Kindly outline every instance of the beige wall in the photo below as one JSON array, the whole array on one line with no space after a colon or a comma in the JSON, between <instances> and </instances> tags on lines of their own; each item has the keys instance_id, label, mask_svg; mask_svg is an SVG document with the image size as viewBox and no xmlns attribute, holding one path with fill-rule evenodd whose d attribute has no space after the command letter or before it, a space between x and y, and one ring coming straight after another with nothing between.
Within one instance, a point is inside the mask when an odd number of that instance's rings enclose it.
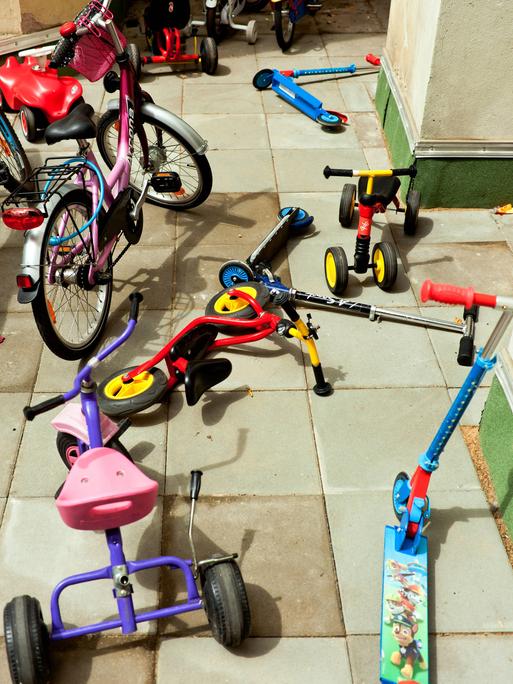
<instances>
[{"instance_id":1,"label":"beige wall","mask_svg":"<svg viewBox=\"0 0 513 684\"><path fill-rule=\"evenodd\" d=\"M10 34L21 33L21 17L19 5L19 0L0 0L0 34Z\"/></svg>"},{"instance_id":2,"label":"beige wall","mask_svg":"<svg viewBox=\"0 0 513 684\"><path fill-rule=\"evenodd\" d=\"M513 17L513 2L505 0L392 0L386 49L398 86L421 140L477 140L506 142L513 141L513 92L511 76L513 72L513 41L511 37L511 28Z\"/></svg>"},{"instance_id":3,"label":"beige wall","mask_svg":"<svg viewBox=\"0 0 513 684\"><path fill-rule=\"evenodd\" d=\"M85 0L0 0L0 33L29 33L58 25L73 19L78 12L85 4Z\"/></svg>"}]
</instances>

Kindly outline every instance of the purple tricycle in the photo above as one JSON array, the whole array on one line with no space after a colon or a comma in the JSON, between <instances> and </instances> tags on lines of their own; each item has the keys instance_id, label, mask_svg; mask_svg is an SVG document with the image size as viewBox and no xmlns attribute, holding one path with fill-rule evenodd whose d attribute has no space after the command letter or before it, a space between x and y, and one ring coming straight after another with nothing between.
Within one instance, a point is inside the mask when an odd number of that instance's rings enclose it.
<instances>
[{"instance_id":1,"label":"purple tricycle","mask_svg":"<svg viewBox=\"0 0 513 684\"><path fill-rule=\"evenodd\" d=\"M110 564L102 568L74 575L61 580L53 590L50 607L52 622L50 632L43 620L40 603L36 598L25 595L14 598L4 608L5 640L11 679L14 684L45 684L50 680L49 651L50 642L121 628L123 635L135 632L139 623L201 609L205 609L215 640L227 647L237 647L250 632L250 610L244 582L236 560L237 554L221 555L198 561L193 540L194 511L201 484L201 471L191 471L190 493L191 505L188 531L192 560L171 556L162 556L135 561L125 560L120 528L143 518L151 512L157 499L158 485L136 466L117 438L129 423L118 425L99 412L96 394L96 384L91 377L91 370L128 339L136 325L141 293L132 293L130 319L124 333L88 362L75 378L73 389L24 410L27 420L69 401L80 393L81 404L68 404L51 423L59 430L57 442L60 454L70 468L67 478L56 494L56 505L65 524L75 529L104 531L110 555ZM64 628L59 602L62 591L68 587L102 579L111 579L120 617L80 627ZM187 589L187 601L151 611L135 613L130 575L139 571L163 566L183 573ZM197 579L202 587L202 597L198 591ZM69 453L73 448L74 464Z\"/></svg>"}]
</instances>

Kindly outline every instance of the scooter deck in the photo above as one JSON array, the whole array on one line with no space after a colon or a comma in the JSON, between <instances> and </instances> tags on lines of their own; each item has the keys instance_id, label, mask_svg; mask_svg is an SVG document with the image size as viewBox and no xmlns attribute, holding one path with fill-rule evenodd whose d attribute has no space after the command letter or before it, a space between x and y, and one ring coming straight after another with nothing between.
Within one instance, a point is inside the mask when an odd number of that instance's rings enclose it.
<instances>
[{"instance_id":1,"label":"scooter deck","mask_svg":"<svg viewBox=\"0 0 513 684\"><path fill-rule=\"evenodd\" d=\"M385 684L429 684L428 633L428 591L427 580L428 546L426 536L421 537L417 553L413 555L396 550L396 527L386 525L385 531L380 653L380 683Z\"/></svg>"}]
</instances>

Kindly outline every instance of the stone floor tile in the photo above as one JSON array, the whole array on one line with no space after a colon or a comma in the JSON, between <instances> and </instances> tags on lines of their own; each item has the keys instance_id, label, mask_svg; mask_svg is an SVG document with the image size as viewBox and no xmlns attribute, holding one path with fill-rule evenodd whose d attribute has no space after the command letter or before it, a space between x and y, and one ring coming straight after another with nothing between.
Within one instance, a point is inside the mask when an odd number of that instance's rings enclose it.
<instances>
[{"instance_id":1,"label":"stone floor tile","mask_svg":"<svg viewBox=\"0 0 513 684\"><path fill-rule=\"evenodd\" d=\"M428 278L435 282L451 283L463 286L471 285L476 291L506 294L511 292L511 251L506 242L457 242L431 244L419 242L414 237L407 248L406 241L398 243L399 251L413 288L417 297L424 280ZM493 268L489 267L493 262Z\"/></svg>"},{"instance_id":2,"label":"stone floor tile","mask_svg":"<svg viewBox=\"0 0 513 684\"><path fill-rule=\"evenodd\" d=\"M325 128L310 120L311 127L305 136L305 115L294 113L268 114L267 118L272 150L307 148L321 149L348 148L352 150L359 149L359 144L354 131L351 127Z\"/></svg>"},{"instance_id":3,"label":"stone floor tile","mask_svg":"<svg viewBox=\"0 0 513 684\"><path fill-rule=\"evenodd\" d=\"M483 634L469 635L442 635L430 636L430 660L431 680L439 683L446 682L453 684L478 684L485 680L503 682L508 681L513 661L513 636L509 634ZM352 675L354 684L373 684L377 679L377 673L379 666L379 636L351 636L347 638Z\"/></svg>"},{"instance_id":4,"label":"stone floor tile","mask_svg":"<svg viewBox=\"0 0 513 684\"><path fill-rule=\"evenodd\" d=\"M208 557L214 553L239 553L239 562L247 588L252 614L252 635L256 637L300 636L341 636L343 630L325 520L323 500L319 496L245 497L199 497L196 516L195 541L198 559ZM167 496L164 520L164 552L189 557L190 553L187 537L188 513L188 500ZM209 634L204 613L194 612L172 619L165 632L189 635L200 633ZM171 576L163 585L164 600L169 602L182 593L182 583Z\"/></svg>"},{"instance_id":5,"label":"stone floor tile","mask_svg":"<svg viewBox=\"0 0 513 684\"><path fill-rule=\"evenodd\" d=\"M160 642L157 669L157 684L163 684L167 681L168 673L173 671L173 677L177 684L186 684L191 678L208 679L209 684L237 684L242 681L248 684L259 684L263 682L287 682L287 684L302 684L306 681L314 681L320 684L352 684L345 642L342 638L289 638L275 639L251 638L245 641L241 647L229 651L224 649L211 638L196 639L192 637L180 639L165 639ZM198 649L201 649L201 657L198 657Z\"/></svg>"},{"instance_id":6,"label":"stone floor tile","mask_svg":"<svg viewBox=\"0 0 513 684\"><path fill-rule=\"evenodd\" d=\"M347 7L341 7L334 1L332 8L329 2L323 4L323 9L318 12L315 17L315 21L320 32L337 33L354 33L357 31L363 33L375 33L384 29L381 23L375 15L369 13L368 8L366 4L356 8L352 4Z\"/></svg>"},{"instance_id":7,"label":"stone floor tile","mask_svg":"<svg viewBox=\"0 0 513 684\"><path fill-rule=\"evenodd\" d=\"M351 114L351 122L354 126L357 138L361 145L366 148L376 147L380 148L384 148L385 145L380 125L374 112L359 112Z\"/></svg>"},{"instance_id":8,"label":"stone floor tile","mask_svg":"<svg viewBox=\"0 0 513 684\"><path fill-rule=\"evenodd\" d=\"M317 346L327 380L337 389L376 387L380 388L441 386L444 382L441 373L434 361L434 353L426 331L422 328L382 321L378 324L356 316L346 315L335 316L331 311L315 310L313 317L314 324L321 326ZM311 376L307 375L308 386L311 387ZM408 362L404 363L405 353L408 353ZM403 309L412 313L413 309ZM413 349L414 353L404 352Z\"/></svg>"},{"instance_id":9,"label":"stone floor tile","mask_svg":"<svg viewBox=\"0 0 513 684\"><path fill-rule=\"evenodd\" d=\"M241 115L246 114L255 115L263 113L262 97L257 90L245 84L228 84L224 83L218 84L215 80L212 82L198 83L186 81L184 88L184 114L191 124L189 114L204 114L208 113L212 115L220 114ZM212 145L222 147L212 135L211 140ZM209 133L205 131L201 133L207 137ZM230 126L233 119L230 118Z\"/></svg>"},{"instance_id":10,"label":"stone floor tile","mask_svg":"<svg viewBox=\"0 0 513 684\"><path fill-rule=\"evenodd\" d=\"M327 52L330 57L344 57L361 54L362 56L370 52L377 55L380 55L385 45L386 39L386 35L380 32L373 34L359 32L352 34L346 33L341 38L340 34L331 34L323 32L321 36Z\"/></svg>"},{"instance_id":11,"label":"stone floor tile","mask_svg":"<svg viewBox=\"0 0 513 684\"><path fill-rule=\"evenodd\" d=\"M462 243L504 241L504 237L501 233L489 210L423 210L419 218L417 230L414 239L421 240L423 244L448 242L453 243L464 242ZM410 242L412 238L403 234L403 222L404 216L398 216L396 220L391 221L391 225L395 238L400 241Z\"/></svg>"},{"instance_id":12,"label":"stone floor tile","mask_svg":"<svg viewBox=\"0 0 513 684\"><path fill-rule=\"evenodd\" d=\"M266 392L207 392L196 407L187 407L183 401L183 394L173 393L168 426L168 458L166 470L167 483L166 494L188 495L189 473L192 467L199 467L204 473L202 491L206 495L260 495L321 494L316 452L310 425L310 415L306 392ZM290 449L284 445L294 445L294 465L290 460ZM282 420L285 411L293 420ZM185 441L182 435L189 435Z\"/></svg>"},{"instance_id":13,"label":"stone floor tile","mask_svg":"<svg viewBox=\"0 0 513 684\"><path fill-rule=\"evenodd\" d=\"M9 488L14 468L18 455L18 451L25 425L25 421L22 409L29 402L30 393L0 393L0 442L2 445L2 458L0 462L0 497L4 497L8 495Z\"/></svg>"},{"instance_id":14,"label":"stone floor tile","mask_svg":"<svg viewBox=\"0 0 513 684\"><path fill-rule=\"evenodd\" d=\"M202 134L209 142L209 150L214 151L247 150L268 150L269 144L264 114L250 114L230 115L228 123L226 114L207 113L209 114L190 114L187 118L188 123L198 130L202 130Z\"/></svg>"},{"instance_id":15,"label":"stone floor tile","mask_svg":"<svg viewBox=\"0 0 513 684\"><path fill-rule=\"evenodd\" d=\"M323 489L327 494L353 490L390 490L397 472L414 468L420 454L428 448L450 403L445 388L401 388L394 389L341 390L335 392L326 402L312 401L312 414L323 483ZM458 429L453 435L446 449L444 459L450 464L450 468L441 468L432 482L433 490L481 489L468 452ZM333 420L334 415L341 416L340 420Z\"/></svg>"},{"instance_id":16,"label":"stone floor tile","mask_svg":"<svg viewBox=\"0 0 513 684\"><path fill-rule=\"evenodd\" d=\"M190 66L172 66L167 64L155 65L145 65L142 71L141 84L142 88L150 94L154 99L157 105L171 112L180 116L182 112L182 103L185 84L192 81L196 82L207 83L211 78L194 69L192 71ZM163 87L163 79L165 82L165 87Z\"/></svg>"},{"instance_id":17,"label":"stone floor tile","mask_svg":"<svg viewBox=\"0 0 513 684\"><path fill-rule=\"evenodd\" d=\"M327 149L318 150L310 149L306 154L304 149L274 150L273 155L279 193L305 192L305 187L310 192L340 192L337 184L327 184L321 170L327 165L336 166L343 166L347 168L360 168L365 165L363 151L349 148L332 151Z\"/></svg>"},{"instance_id":18,"label":"stone floor tile","mask_svg":"<svg viewBox=\"0 0 513 684\"><path fill-rule=\"evenodd\" d=\"M281 54L277 49L271 60L266 54L260 54L257 49L256 57L258 65L258 70L265 68L272 68L280 71L292 69L313 69L324 68L328 66L325 52L323 50L318 53L298 54L292 58L289 54ZM299 40L297 46L298 50L302 50ZM307 41L311 43L310 36Z\"/></svg>"},{"instance_id":19,"label":"stone floor tile","mask_svg":"<svg viewBox=\"0 0 513 684\"><path fill-rule=\"evenodd\" d=\"M363 82L343 82L339 84L340 90L346 104L348 112L374 112L374 105Z\"/></svg>"},{"instance_id":20,"label":"stone floor tile","mask_svg":"<svg viewBox=\"0 0 513 684\"><path fill-rule=\"evenodd\" d=\"M324 42L320 35L316 33L305 33L305 31L300 29L305 26L306 22L296 24L298 33L296 41L296 34L292 44L286 54L290 57L290 61L294 66L288 68L301 68L296 66L296 60L305 57L319 57L326 59L327 54ZM259 62L266 60L268 68L279 68L275 66L276 60L284 56L280 54L275 35L274 33L271 35L266 35L260 36L255 46L256 55Z\"/></svg>"},{"instance_id":21,"label":"stone floor tile","mask_svg":"<svg viewBox=\"0 0 513 684\"><path fill-rule=\"evenodd\" d=\"M276 185L271 154L269 150L212 150L207 154L212 168L213 178L213 191L219 193L266 192L276 192Z\"/></svg>"},{"instance_id":22,"label":"stone floor tile","mask_svg":"<svg viewBox=\"0 0 513 684\"><path fill-rule=\"evenodd\" d=\"M277 193L249 193L212 194L205 204L186 212L178 213L178 245L177 258L179 262L187 257L188 251L195 245L199 243L204 246L216 244L244 246L246 258L278 222L277 216L280 206ZM234 258L231 253L226 253L226 260Z\"/></svg>"},{"instance_id":23,"label":"stone floor tile","mask_svg":"<svg viewBox=\"0 0 513 684\"><path fill-rule=\"evenodd\" d=\"M233 55L225 60L222 54L222 46L220 52L219 64L216 72L214 76L210 77L213 82L220 83L241 83L250 84L259 67L254 51L251 47L247 48L252 52L246 52L241 54Z\"/></svg>"},{"instance_id":24,"label":"stone floor tile","mask_svg":"<svg viewBox=\"0 0 513 684\"><path fill-rule=\"evenodd\" d=\"M513 248L513 216L509 215L493 215L493 217L503 237L507 241L511 248Z\"/></svg>"},{"instance_id":25,"label":"stone floor tile","mask_svg":"<svg viewBox=\"0 0 513 684\"><path fill-rule=\"evenodd\" d=\"M105 566L109 557L105 539L102 533L73 530L65 526L58 513L53 498L21 499L10 496L0 532L0 570L3 580L0 590L0 604L3 605L14 596L25 593L36 596L41 602L45 621L49 622L49 602L52 589L63 577ZM61 596L62 617L66 625L82 625L99 621L117 614L109 582L99 582L68 589ZM125 552L128 560L139 559L160 553L162 509L160 502L151 515L123 529ZM155 608L158 600L158 571L150 570L140 575L130 576L134 589L134 604L138 610ZM142 623L139 628L144 633L155 630L155 623Z\"/></svg>"},{"instance_id":26,"label":"stone floor tile","mask_svg":"<svg viewBox=\"0 0 513 684\"><path fill-rule=\"evenodd\" d=\"M134 259L124 258L115 266L112 301L112 307L128 307L128 297L135 289L143 294L144 300L141 304L141 308L148 309L156 309L169 308L172 300L172 286L175 255L174 247L170 245L165 247L148 247L137 245L137 254Z\"/></svg>"},{"instance_id":27,"label":"stone floor tile","mask_svg":"<svg viewBox=\"0 0 513 684\"><path fill-rule=\"evenodd\" d=\"M143 232L138 246L134 247L134 252L139 249L139 246L150 247L160 246L170 248L176 236L176 225L178 212L158 206L146 202L143 209L144 225Z\"/></svg>"},{"instance_id":28,"label":"stone floor tile","mask_svg":"<svg viewBox=\"0 0 513 684\"><path fill-rule=\"evenodd\" d=\"M0 521L2 520L5 509L5 507L7 503L7 497L0 497Z\"/></svg>"},{"instance_id":29,"label":"stone floor tile","mask_svg":"<svg viewBox=\"0 0 513 684\"><path fill-rule=\"evenodd\" d=\"M141 310L137 325L130 339L111 356L106 359L92 376L99 382L116 371L125 367L137 365L149 359L158 352L161 348L170 338L172 314L168 311ZM79 361L65 363L45 347L43 353L35 387L35 392L43 392L54 393L66 391L71 388L74 378L81 366ZM102 348L111 342L125 330L128 318L129 303L126 299L126 303L111 312L101 346Z\"/></svg>"},{"instance_id":30,"label":"stone floor tile","mask_svg":"<svg viewBox=\"0 0 513 684\"><path fill-rule=\"evenodd\" d=\"M1 344L2 362L2 372L0 376L0 391L18 392L31 390L35 380L43 343L40 337L30 307L26 313L11 313L7 316L0 313L0 334L5 338Z\"/></svg>"},{"instance_id":31,"label":"stone floor tile","mask_svg":"<svg viewBox=\"0 0 513 684\"><path fill-rule=\"evenodd\" d=\"M513 574L494 522L481 491L433 492L431 497L432 523L428 529L430 574L430 630L441 633L512 632L513 597L508 589L511 585ZM346 629L349 634L374 634L379 632L381 598L384 524L394 524L390 491L361 493L353 492L327 496L327 508Z\"/></svg>"},{"instance_id":32,"label":"stone floor tile","mask_svg":"<svg viewBox=\"0 0 513 684\"><path fill-rule=\"evenodd\" d=\"M366 158L367 164L367 168L378 169L391 168L392 164L387 152L386 148L364 147L364 153ZM390 216L394 216L393 212Z\"/></svg>"},{"instance_id":33,"label":"stone floor tile","mask_svg":"<svg viewBox=\"0 0 513 684\"><path fill-rule=\"evenodd\" d=\"M429 330L429 335L441 369L448 387L457 388L461 387L470 369L457 364L457 356L459 344L459 336L436 330ZM484 307L479 310L479 319L476 326L475 339L475 345L478 350L486 341L499 317L499 312ZM461 317L463 313L463 307L447 306L432 307L426 306L421 308L422 314L427 316L461 322ZM491 383L493 374L489 373L484 376L481 385L487 388ZM504 338L500 347L504 347L507 343Z\"/></svg>"}]
</instances>

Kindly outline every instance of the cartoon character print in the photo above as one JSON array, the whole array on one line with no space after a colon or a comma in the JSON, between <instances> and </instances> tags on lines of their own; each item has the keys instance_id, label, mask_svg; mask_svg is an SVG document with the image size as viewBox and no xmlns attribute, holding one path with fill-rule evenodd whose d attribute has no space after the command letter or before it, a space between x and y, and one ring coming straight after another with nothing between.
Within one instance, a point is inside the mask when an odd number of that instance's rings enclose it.
<instances>
[{"instance_id":1,"label":"cartoon character print","mask_svg":"<svg viewBox=\"0 0 513 684\"><path fill-rule=\"evenodd\" d=\"M394 618L392 625L392 634L399 647L399 649L391 654L390 660L395 665L401 668L400 674L408 680L412 679L416 665L423 670L427 670L427 665L421 653L422 643L414 638L418 630L418 625L412 614L404 612Z\"/></svg>"},{"instance_id":2,"label":"cartoon character print","mask_svg":"<svg viewBox=\"0 0 513 684\"><path fill-rule=\"evenodd\" d=\"M389 613L385 620L387 624L393 623L396 618L405 613L412 614L415 607L401 595L401 591L389 595L386 599L387 606Z\"/></svg>"}]
</instances>

